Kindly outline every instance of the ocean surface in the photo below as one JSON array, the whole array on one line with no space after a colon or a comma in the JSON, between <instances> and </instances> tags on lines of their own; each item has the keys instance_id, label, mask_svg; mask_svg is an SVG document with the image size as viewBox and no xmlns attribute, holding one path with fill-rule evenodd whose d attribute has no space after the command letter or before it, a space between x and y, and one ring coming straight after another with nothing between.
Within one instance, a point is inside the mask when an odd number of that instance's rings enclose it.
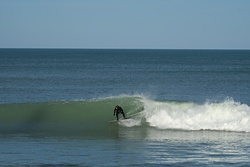
<instances>
[{"instance_id":1,"label":"ocean surface","mask_svg":"<svg viewBox=\"0 0 250 167\"><path fill-rule=\"evenodd\" d=\"M84 49L0 49L0 166L106 166L110 167L131 166L169 166L173 167L192 166L202 167L209 166L214 167L228 166L245 167L250 166L250 50L162 50ZM113 112L115 105L120 105L129 119L124 119L113 123L109 122L114 120Z\"/></svg>"}]
</instances>

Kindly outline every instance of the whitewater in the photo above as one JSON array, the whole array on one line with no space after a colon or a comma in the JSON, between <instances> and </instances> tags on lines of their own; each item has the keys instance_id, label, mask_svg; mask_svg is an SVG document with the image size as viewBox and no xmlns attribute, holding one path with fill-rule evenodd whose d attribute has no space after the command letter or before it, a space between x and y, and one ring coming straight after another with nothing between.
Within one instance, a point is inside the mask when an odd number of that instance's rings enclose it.
<instances>
[{"instance_id":1,"label":"whitewater","mask_svg":"<svg viewBox=\"0 0 250 167\"><path fill-rule=\"evenodd\" d=\"M250 132L249 120L250 116L250 109L248 105L239 103L232 100L233 99L229 99L222 102L207 102L204 104L199 104L188 102L163 102L147 101L146 99L145 106L145 119L151 126L156 127L162 129L172 129L195 130L218 130L235 131Z\"/></svg>"}]
</instances>

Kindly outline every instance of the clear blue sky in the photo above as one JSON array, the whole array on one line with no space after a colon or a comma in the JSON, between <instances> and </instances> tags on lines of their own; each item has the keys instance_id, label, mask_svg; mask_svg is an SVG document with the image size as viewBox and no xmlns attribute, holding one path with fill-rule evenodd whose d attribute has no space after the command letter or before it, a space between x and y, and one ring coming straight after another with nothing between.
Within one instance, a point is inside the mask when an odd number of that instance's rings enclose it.
<instances>
[{"instance_id":1,"label":"clear blue sky","mask_svg":"<svg viewBox=\"0 0 250 167\"><path fill-rule=\"evenodd\" d=\"M153 49L250 49L250 0L0 0L0 48L130 48L134 49L138 48Z\"/></svg>"}]
</instances>

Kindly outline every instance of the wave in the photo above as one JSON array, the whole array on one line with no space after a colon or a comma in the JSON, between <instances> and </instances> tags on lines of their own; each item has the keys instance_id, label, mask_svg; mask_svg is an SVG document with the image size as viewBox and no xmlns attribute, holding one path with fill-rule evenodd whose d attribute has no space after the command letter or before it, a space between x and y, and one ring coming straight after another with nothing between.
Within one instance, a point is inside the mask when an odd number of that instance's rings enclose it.
<instances>
[{"instance_id":1,"label":"wave","mask_svg":"<svg viewBox=\"0 0 250 167\"><path fill-rule=\"evenodd\" d=\"M227 99L221 102L207 102L203 104L199 104L191 102L169 101L158 101L142 96L120 96L91 100L61 101L38 103L10 104L0 104L0 131L3 133L52 133L73 134L71 133L81 134L87 136L105 136L112 137L119 134L123 128L128 131L135 129L145 130L151 128L162 130L208 130L225 131L246 132L250 132L250 106L236 102L232 99ZM109 123L109 121L115 119L113 115L113 110L115 105L121 105L129 119L123 120L117 123Z\"/></svg>"},{"instance_id":2,"label":"wave","mask_svg":"<svg viewBox=\"0 0 250 167\"><path fill-rule=\"evenodd\" d=\"M113 111L115 106L119 104L129 113L139 113L142 109L142 104L139 99L141 97L124 96L122 97L114 97L92 100L59 101L46 102L40 103L33 103L11 104L0 104L0 133L38 133L61 134L80 134L90 136L96 135L100 136L111 135L117 131L117 125L111 126L110 125L109 121L114 120Z\"/></svg>"},{"instance_id":3,"label":"wave","mask_svg":"<svg viewBox=\"0 0 250 167\"><path fill-rule=\"evenodd\" d=\"M171 101L159 102L146 99L144 103L145 110L143 112L144 117L150 126L156 127L160 129L172 129L195 130L209 130L246 132L250 132L250 106L236 102L232 99L227 99L222 102L207 102L203 104L198 104L190 102L181 102Z\"/></svg>"}]
</instances>

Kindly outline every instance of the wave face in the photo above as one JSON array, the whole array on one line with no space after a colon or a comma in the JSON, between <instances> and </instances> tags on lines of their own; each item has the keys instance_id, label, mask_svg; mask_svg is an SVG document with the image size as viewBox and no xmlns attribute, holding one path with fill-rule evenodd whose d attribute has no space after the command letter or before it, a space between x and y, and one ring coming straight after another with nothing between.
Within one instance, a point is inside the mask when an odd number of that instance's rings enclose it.
<instances>
[{"instance_id":1,"label":"wave face","mask_svg":"<svg viewBox=\"0 0 250 167\"><path fill-rule=\"evenodd\" d=\"M63 101L36 103L10 104L0 104L0 131L3 133L30 133L63 134L67 135L76 134L87 136L107 136L114 135L117 131L118 126L110 126L109 121L114 120L113 113L114 107L118 104L122 106L127 112L131 112L140 113L142 109L142 105L138 97L116 97L112 98L107 98L96 100Z\"/></svg>"},{"instance_id":2,"label":"wave face","mask_svg":"<svg viewBox=\"0 0 250 167\"><path fill-rule=\"evenodd\" d=\"M0 104L0 131L3 133L28 133L65 134L63 135L79 134L88 137L106 137L110 138L119 136L122 128L125 131L144 131L148 129L163 130L208 130L225 131L246 132L250 132L250 108L247 104L242 104L231 99L228 99L222 102L207 102L203 104L199 104L191 102L167 101L157 101L141 96L123 96L119 97L113 97L94 100L63 101L39 103L9 104ZM118 123L109 123L109 121L114 120L113 113L114 106L118 104L123 108L127 116L132 119L123 120Z\"/></svg>"}]
</instances>

